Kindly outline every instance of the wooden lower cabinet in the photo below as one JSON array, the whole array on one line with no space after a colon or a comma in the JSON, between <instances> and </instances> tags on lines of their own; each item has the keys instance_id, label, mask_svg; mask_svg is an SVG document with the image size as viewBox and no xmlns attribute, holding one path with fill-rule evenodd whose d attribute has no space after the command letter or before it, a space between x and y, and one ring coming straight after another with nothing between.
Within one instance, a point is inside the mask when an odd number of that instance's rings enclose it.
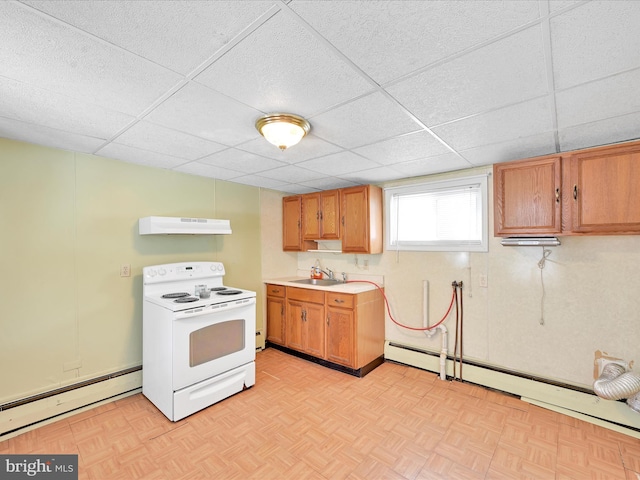
<instances>
[{"instance_id":1,"label":"wooden lower cabinet","mask_svg":"<svg viewBox=\"0 0 640 480\"><path fill-rule=\"evenodd\" d=\"M285 287L277 285L267 285L267 316L268 320L267 325L267 341L281 345L285 345L285 295Z\"/></svg>"},{"instance_id":2,"label":"wooden lower cabinet","mask_svg":"<svg viewBox=\"0 0 640 480\"><path fill-rule=\"evenodd\" d=\"M355 367L354 356L355 351L354 336L354 311L351 309L332 306L327 306L327 345L326 356L327 360L350 367Z\"/></svg>"},{"instance_id":3,"label":"wooden lower cabinet","mask_svg":"<svg viewBox=\"0 0 640 480\"><path fill-rule=\"evenodd\" d=\"M312 355L323 359L325 352L324 305L325 300L323 291L298 288L286 287L286 347Z\"/></svg>"},{"instance_id":4,"label":"wooden lower cabinet","mask_svg":"<svg viewBox=\"0 0 640 480\"><path fill-rule=\"evenodd\" d=\"M353 372L374 367L381 363L384 351L384 302L382 294L378 289L357 294L339 293L328 291L271 285L267 285L268 292L278 288L285 289L285 311L284 318L285 342L280 342L275 336L266 338L269 342L316 358L326 362L344 367ZM277 308L269 308L270 300L274 306L279 298L267 295L267 331L279 330L280 312Z\"/></svg>"}]
</instances>

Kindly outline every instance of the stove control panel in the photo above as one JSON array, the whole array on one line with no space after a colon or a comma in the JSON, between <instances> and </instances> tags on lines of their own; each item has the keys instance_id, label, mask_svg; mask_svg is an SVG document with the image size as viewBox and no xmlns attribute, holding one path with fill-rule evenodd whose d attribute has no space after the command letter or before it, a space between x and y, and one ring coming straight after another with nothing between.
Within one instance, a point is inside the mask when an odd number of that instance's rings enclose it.
<instances>
[{"instance_id":1,"label":"stove control panel","mask_svg":"<svg viewBox=\"0 0 640 480\"><path fill-rule=\"evenodd\" d=\"M221 277L225 275L224 265L220 262L185 262L145 267L143 269L144 284L170 281L178 281L182 280L215 277Z\"/></svg>"}]
</instances>

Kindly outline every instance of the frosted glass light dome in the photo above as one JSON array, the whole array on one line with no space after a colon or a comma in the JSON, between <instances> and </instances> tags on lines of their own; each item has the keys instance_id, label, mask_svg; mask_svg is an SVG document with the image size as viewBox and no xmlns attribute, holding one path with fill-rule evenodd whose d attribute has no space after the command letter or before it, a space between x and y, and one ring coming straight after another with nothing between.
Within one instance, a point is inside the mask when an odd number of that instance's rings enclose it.
<instances>
[{"instance_id":1,"label":"frosted glass light dome","mask_svg":"<svg viewBox=\"0 0 640 480\"><path fill-rule=\"evenodd\" d=\"M282 150L286 149L297 144L310 131L310 125L304 118L293 114L277 113L263 116L256 121L256 128L265 138L268 141Z\"/></svg>"}]
</instances>

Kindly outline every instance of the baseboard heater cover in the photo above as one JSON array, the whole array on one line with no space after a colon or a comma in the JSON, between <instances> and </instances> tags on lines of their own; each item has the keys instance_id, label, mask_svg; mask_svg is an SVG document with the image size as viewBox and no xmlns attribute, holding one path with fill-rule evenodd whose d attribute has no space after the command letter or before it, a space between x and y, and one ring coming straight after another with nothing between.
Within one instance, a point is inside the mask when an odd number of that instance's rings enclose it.
<instances>
[{"instance_id":1,"label":"baseboard heater cover","mask_svg":"<svg viewBox=\"0 0 640 480\"><path fill-rule=\"evenodd\" d=\"M70 385L0 405L0 437L24 428L91 405L116 397L136 393L141 390L142 382L142 366L137 366Z\"/></svg>"},{"instance_id":2,"label":"baseboard heater cover","mask_svg":"<svg viewBox=\"0 0 640 480\"><path fill-rule=\"evenodd\" d=\"M473 361L464 361L464 381L493 389L520 397L523 401L554 410L567 415L576 417L640 439L640 415L634 412L622 401L602 401L592 391L569 384L563 384L552 380L503 369ZM437 373L439 372L439 352L432 352L394 342L386 341L385 346L385 359L412 366ZM453 370L453 357L447 357L447 375L452 378Z\"/></svg>"}]
</instances>

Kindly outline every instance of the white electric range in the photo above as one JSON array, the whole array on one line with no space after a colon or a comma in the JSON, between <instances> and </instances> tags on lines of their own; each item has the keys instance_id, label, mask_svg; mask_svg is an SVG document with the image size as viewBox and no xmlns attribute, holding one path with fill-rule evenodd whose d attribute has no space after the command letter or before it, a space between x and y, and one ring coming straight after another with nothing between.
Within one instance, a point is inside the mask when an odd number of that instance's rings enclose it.
<instances>
[{"instance_id":1,"label":"white electric range","mask_svg":"<svg viewBox=\"0 0 640 480\"><path fill-rule=\"evenodd\" d=\"M245 289L225 286L222 281L226 271L221 262L184 262L144 267L143 273L143 394L172 421L176 421L255 384L255 347L256 293Z\"/></svg>"}]
</instances>

